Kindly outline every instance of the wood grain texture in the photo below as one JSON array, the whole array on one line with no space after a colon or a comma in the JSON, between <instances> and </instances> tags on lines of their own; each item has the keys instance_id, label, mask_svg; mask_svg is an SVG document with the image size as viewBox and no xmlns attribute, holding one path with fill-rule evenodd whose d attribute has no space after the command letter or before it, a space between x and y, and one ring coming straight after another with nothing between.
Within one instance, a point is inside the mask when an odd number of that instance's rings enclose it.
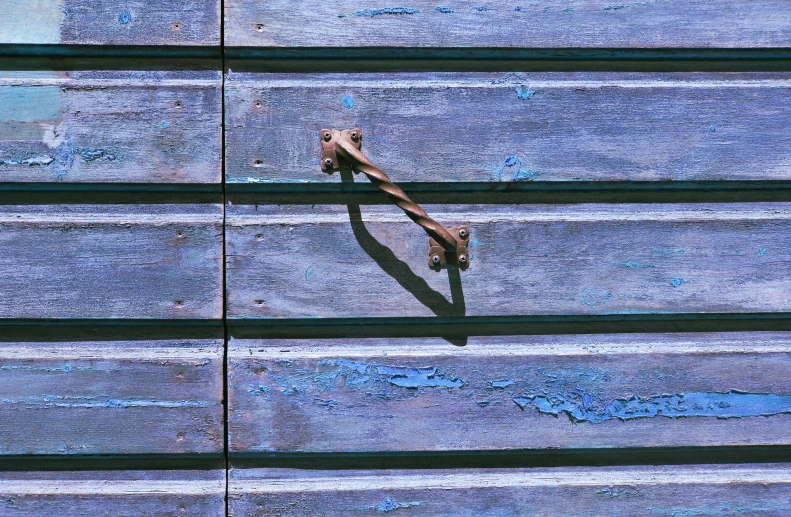
<instances>
[{"instance_id":1,"label":"wood grain texture","mask_svg":"<svg viewBox=\"0 0 791 517\"><path fill-rule=\"evenodd\" d=\"M207 471L105 471L81 472L0 472L0 512L5 517L47 517L55 515L81 517L138 517L144 515L171 517L186 515L202 517L219 517L224 516L225 474L223 470Z\"/></svg>"},{"instance_id":2,"label":"wood grain texture","mask_svg":"<svg viewBox=\"0 0 791 517\"><path fill-rule=\"evenodd\" d=\"M122 3L99 0L4 0L0 5L0 43L49 44L147 45L220 45L220 0L180 0L164 2L160 0L130 0Z\"/></svg>"},{"instance_id":3,"label":"wood grain texture","mask_svg":"<svg viewBox=\"0 0 791 517\"><path fill-rule=\"evenodd\" d=\"M791 123L785 114L791 109L791 81L787 75L756 73L739 74L563 73L308 74L300 75L230 73L226 85L227 134L226 173L228 182L249 183L290 182L339 182L339 174L328 175L320 170L319 129L360 127L363 131L363 152L382 169L396 182L441 182L725 180L788 180L791 176Z\"/></svg>"},{"instance_id":4,"label":"wood grain texture","mask_svg":"<svg viewBox=\"0 0 791 517\"><path fill-rule=\"evenodd\" d=\"M219 183L221 179L221 76L219 71L160 72L73 71L69 72L0 72L0 181L19 182L197 183Z\"/></svg>"},{"instance_id":5,"label":"wood grain texture","mask_svg":"<svg viewBox=\"0 0 791 517\"><path fill-rule=\"evenodd\" d=\"M178 341L39 343L0 343L0 433L3 437L0 447L0 454L142 454L219 453L223 452L223 340L185 340Z\"/></svg>"},{"instance_id":6,"label":"wood grain texture","mask_svg":"<svg viewBox=\"0 0 791 517\"><path fill-rule=\"evenodd\" d=\"M605 516L655 517L721 515L760 515L764 517L781 517L791 513L791 468L783 463L757 466L730 466L636 467L488 470L348 471L231 470L229 485L229 515L240 517L265 516L373 516L391 513L401 516L487 516L599 517Z\"/></svg>"},{"instance_id":7,"label":"wood grain texture","mask_svg":"<svg viewBox=\"0 0 791 517\"><path fill-rule=\"evenodd\" d=\"M0 207L0 318L120 318L149 319L220 318L222 309L222 206L214 204L199 205L20 205Z\"/></svg>"},{"instance_id":8,"label":"wood grain texture","mask_svg":"<svg viewBox=\"0 0 791 517\"><path fill-rule=\"evenodd\" d=\"M791 333L740 333L726 334L615 335L471 337L465 347L457 347L440 338L273 340L231 340L229 344L229 445L232 453L276 451L341 452L615 448L791 444Z\"/></svg>"},{"instance_id":9,"label":"wood grain texture","mask_svg":"<svg viewBox=\"0 0 791 517\"><path fill-rule=\"evenodd\" d=\"M230 46L324 46L357 47L361 46L428 47L527 47L550 48L589 47L616 48L666 48L689 47L718 48L787 47L791 42L791 13L785 0L758 0L747 2L736 0L692 0L682 3L665 0L610 2L603 0L567 0L551 2L494 0L477 3L452 1L432 2L421 0L399 3L377 1L366 3L348 1L325 3L314 1L295 4L284 1L225 0L225 43Z\"/></svg>"},{"instance_id":10,"label":"wood grain texture","mask_svg":"<svg viewBox=\"0 0 791 517\"><path fill-rule=\"evenodd\" d=\"M480 205L424 206L430 215L445 226L470 225L470 269L435 272L428 267L428 237L395 206L321 205L314 206L228 205L226 222L227 310L228 318L322 318L613 314L785 312L791 310L791 280L787 274L791 259L791 205L785 203L721 204Z\"/></svg>"}]
</instances>

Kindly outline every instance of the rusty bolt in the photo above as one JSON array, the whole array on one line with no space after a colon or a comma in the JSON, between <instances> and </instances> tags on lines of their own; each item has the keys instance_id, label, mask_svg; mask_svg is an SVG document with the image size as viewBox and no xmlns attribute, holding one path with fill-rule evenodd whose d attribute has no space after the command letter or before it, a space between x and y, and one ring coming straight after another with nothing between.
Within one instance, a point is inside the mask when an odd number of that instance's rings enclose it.
<instances>
[{"instance_id":1,"label":"rusty bolt","mask_svg":"<svg viewBox=\"0 0 791 517\"><path fill-rule=\"evenodd\" d=\"M466 255L460 255L458 259L459 264L462 266L466 266L468 260Z\"/></svg>"},{"instance_id":2,"label":"rusty bolt","mask_svg":"<svg viewBox=\"0 0 791 517\"><path fill-rule=\"evenodd\" d=\"M461 239L465 239L468 237L468 233L466 229L460 229L458 233L458 234Z\"/></svg>"},{"instance_id":3,"label":"rusty bolt","mask_svg":"<svg viewBox=\"0 0 791 517\"><path fill-rule=\"evenodd\" d=\"M333 160L330 158L326 158L324 161L325 168L332 168L333 166Z\"/></svg>"},{"instance_id":4,"label":"rusty bolt","mask_svg":"<svg viewBox=\"0 0 791 517\"><path fill-rule=\"evenodd\" d=\"M325 142L329 142L331 140L332 136L330 132L325 132L323 135L323 139Z\"/></svg>"},{"instance_id":5,"label":"rusty bolt","mask_svg":"<svg viewBox=\"0 0 791 517\"><path fill-rule=\"evenodd\" d=\"M349 133L351 139L355 142L357 142L359 138L359 136L357 132L355 131L351 131L350 134Z\"/></svg>"},{"instance_id":6,"label":"rusty bolt","mask_svg":"<svg viewBox=\"0 0 791 517\"><path fill-rule=\"evenodd\" d=\"M434 266L435 264L435 266L440 264L441 260L440 256L436 254L434 254L433 256L432 254L431 261Z\"/></svg>"}]
</instances>

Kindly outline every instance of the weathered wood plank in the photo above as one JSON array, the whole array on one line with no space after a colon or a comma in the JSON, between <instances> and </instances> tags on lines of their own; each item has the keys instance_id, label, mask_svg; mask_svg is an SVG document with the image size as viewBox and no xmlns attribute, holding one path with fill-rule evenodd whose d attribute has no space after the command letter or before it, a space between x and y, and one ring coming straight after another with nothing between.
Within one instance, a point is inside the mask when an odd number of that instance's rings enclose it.
<instances>
[{"instance_id":1,"label":"weathered wood plank","mask_svg":"<svg viewBox=\"0 0 791 517\"><path fill-rule=\"evenodd\" d=\"M186 515L204 517L219 517L224 516L225 474L223 470L209 471L115 471L75 472L0 472L0 514L9 517L39 517L59 515L94 517L94 516L133 517L144 515L171 516Z\"/></svg>"},{"instance_id":2,"label":"weathered wood plank","mask_svg":"<svg viewBox=\"0 0 791 517\"><path fill-rule=\"evenodd\" d=\"M221 182L221 76L219 71L159 72L72 71L68 72L0 72L0 181L29 182L214 183Z\"/></svg>"},{"instance_id":3,"label":"weathered wood plank","mask_svg":"<svg viewBox=\"0 0 791 517\"><path fill-rule=\"evenodd\" d=\"M223 452L223 340L185 340L181 341L87 342L63 343L0 343L0 436L0 455L45 454L139 454L216 453Z\"/></svg>"},{"instance_id":4,"label":"weathered wood plank","mask_svg":"<svg viewBox=\"0 0 791 517\"><path fill-rule=\"evenodd\" d=\"M149 45L220 45L220 0L184 0L163 2L159 0L132 0L122 3L99 0L4 0L0 5L0 43L49 44Z\"/></svg>"},{"instance_id":5,"label":"weathered wood plank","mask_svg":"<svg viewBox=\"0 0 791 517\"><path fill-rule=\"evenodd\" d=\"M0 318L130 318L149 319L220 318L222 309L222 206L214 204L198 205L21 205L0 207Z\"/></svg>"},{"instance_id":6,"label":"weathered wood plank","mask_svg":"<svg viewBox=\"0 0 791 517\"><path fill-rule=\"evenodd\" d=\"M785 0L721 1L693 0L682 3L660 0L611 3L593 0L566 0L559 2L492 1L476 3L451 1L442 3L414 0L406 4L379 1L368 3L347 1L328 3L314 1L295 4L284 1L225 0L225 41L228 46L333 47L387 46L404 47L524 47L547 48L593 47L610 48L665 48L692 47L717 48L787 47L791 42L791 13Z\"/></svg>"},{"instance_id":7,"label":"weathered wood plank","mask_svg":"<svg viewBox=\"0 0 791 517\"><path fill-rule=\"evenodd\" d=\"M516 73L362 74L310 74L298 75L230 73L226 86L227 132L227 181L236 183L301 182L338 182L340 175L320 171L319 128L363 128L363 150L371 160L397 182L497 182L520 181L787 180L791 178L791 122L785 114L791 109L791 79L786 75L756 73L740 74Z\"/></svg>"},{"instance_id":8,"label":"weathered wood plank","mask_svg":"<svg viewBox=\"0 0 791 517\"><path fill-rule=\"evenodd\" d=\"M614 335L471 337L466 347L456 347L439 338L394 338L287 340L231 340L229 344L229 442L231 453L275 451L342 452L540 449L765 445L791 445L791 333L741 333L729 334Z\"/></svg>"},{"instance_id":9,"label":"weathered wood plank","mask_svg":"<svg viewBox=\"0 0 791 517\"><path fill-rule=\"evenodd\" d=\"M435 272L428 268L428 237L395 206L322 205L317 207L229 204L227 214L227 313L229 318L316 318L531 315L766 312L791 311L791 279L786 273L791 264L791 205L785 203L723 204L522 205L424 206L437 221L447 226L470 225L470 269Z\"/></svg>"},{"instance_id":10,"label":"weathered wood plank","mask_svg":"<svg viewBox=\"0 0 791 517\"><path fill-rule=\"evenodd\" d=\"M791 467L785 464L755 466L723 466L643 467L430 471L347 471L231 470L229 485L229 516L372 516L396 512L400 516L521 516L572 517L627 516L632 517L726 515L759 515L767 517L781 517L791 513Z\"/></svg>"}]
</instances>

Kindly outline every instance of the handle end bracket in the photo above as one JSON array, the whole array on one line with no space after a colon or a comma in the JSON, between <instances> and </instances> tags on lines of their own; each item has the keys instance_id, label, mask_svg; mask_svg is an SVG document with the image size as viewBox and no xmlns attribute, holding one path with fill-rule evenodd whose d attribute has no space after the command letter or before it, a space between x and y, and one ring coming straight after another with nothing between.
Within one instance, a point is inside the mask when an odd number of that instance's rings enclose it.
<instances>
[{"instance_id":1,"label":"handle end bracket","mask_svg":"<svg viewBox=\"0 0 791 517\"><path fill-rule=\"evenodd\" d=\"M430 268L436 271L452 266L457 267L462 270L466 270L469 266L470 259L468 251L468 247L470 238L470 229L466 226L446 228L456 238L457 246L455 252L447 251L433 238L429 237L429 252L428 263Z\"/></svg>"}]
</instances>

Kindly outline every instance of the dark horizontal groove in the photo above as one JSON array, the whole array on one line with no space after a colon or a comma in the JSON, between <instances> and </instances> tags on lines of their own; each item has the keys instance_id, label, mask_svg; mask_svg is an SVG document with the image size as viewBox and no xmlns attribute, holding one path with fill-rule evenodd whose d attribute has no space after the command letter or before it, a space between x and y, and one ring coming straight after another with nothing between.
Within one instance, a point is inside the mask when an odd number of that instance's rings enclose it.
<instances>
[{"instance_id":1,"label":"dark horizontal groove","mask_svg":"<svg viewBox=\"0 0 791 517\"><path fill-rule=\"evenodd\" d=\"M76 341L109 341L159 339L222 339L225 333L222 320L185 320L87 319L64 320L52 319L0 319L0 341L11 342L53 342Z\"/></svg>"},{"instance_id":2,"label":"dark horizontal groove","mask_svg":"<svg viewBox=\"0 0 791 517\"><path fill-rule=\"evenodd\" d=\"M135 183L116 184L94 183L58 183L0 183L0 204L122 204L145 203L159 204L164 203L223 203L222 184L153 184Z\"/></svg>"},{"instance_id":3,"label":"dark horizontal groove","mask_svg":"<svg viewBox=\"0 0 791 517\"><path fill-rule=\"evenodd\" d=\"M236 71L253 70L284 71L386 71L390 70L437 71L499 71L519 69L542 70L703 71L770 71L791 69L791 48L730 49L726 48L693 49L658 48L654 49L604 48L480 48L464 47L448 48L426 47L421 48L367 47L309 47L289 48L267 47L225 47L225 66Z\"/></svg>"},{"instance_id":4,"label":"dark horizontal groove","mask_svg":"<svg viewBox=\"0 0 791 517\"><path fill-rule=\"evenodd\" d=\"M417 203L441 204L533 203L639 203L791 201L791 181L645 181L639 182L617 181L555 181L540 182L403 182L398 185ZM366 182L344 183L339 182L310 184L276 183L245 184L231 183L226 184L227 200L237 204L390 204L388 198L372 184Z\"/></svg>"},{"instance_id":5,"label":"dark horizontal groove","mask_svg":"<svg viewBox=\"0 0 791 517\"><path fill-rule=\"evenodd\" d=\"M548 316L434 317L399 318L353 318L246 320L227 320L229 335L235 338L344 338L367 337L443 337L458 345L464 345L468 336L508 335L685 332L764 331L791 330L791 313L694 313L690 314L656 314Z\"/></svg>"},{"instance_id":6,"label":"dark horizontal groove","mask_svg":"<svg viewBox=\"0 0 791 517\"><path fill-rule=\"evenodd\" d=\"M237 468L298 468L324 470L403 469L513 468L524 467L611 466L692 464L753 463L774 463L791 461L791 446L783 445L767 446L727 446L705 447L594 449L469 451L323 453L276 453L230 454L231 466Z\"/></svg>"},{"instance_id":7,"label":"dark horizontal groove","mask_svg":"<svg viewBox=\"0 0 791 517\"><path fill-rule=\"evenodd\" d=\"M222 52L220 46L157 46L85 45L33 44L0 44L0 70L25 70L29 69L74 70L168 70L208 69L220 70L222 66Z\"/></svg>"},{"instance_id":8,"label":"dark horizontal groove","mask_svg":"<svg viewBox=\"0 0 791 517\"><path fill-rule=\"evenodd\" d=\"M223 453L209 453L205 454L156 454L122 455L14 455L0 456L0 471L82 471L99 470L103 471L112 470L209 470L225 468L225 458Z\"/></svg>"}]
</instances>

